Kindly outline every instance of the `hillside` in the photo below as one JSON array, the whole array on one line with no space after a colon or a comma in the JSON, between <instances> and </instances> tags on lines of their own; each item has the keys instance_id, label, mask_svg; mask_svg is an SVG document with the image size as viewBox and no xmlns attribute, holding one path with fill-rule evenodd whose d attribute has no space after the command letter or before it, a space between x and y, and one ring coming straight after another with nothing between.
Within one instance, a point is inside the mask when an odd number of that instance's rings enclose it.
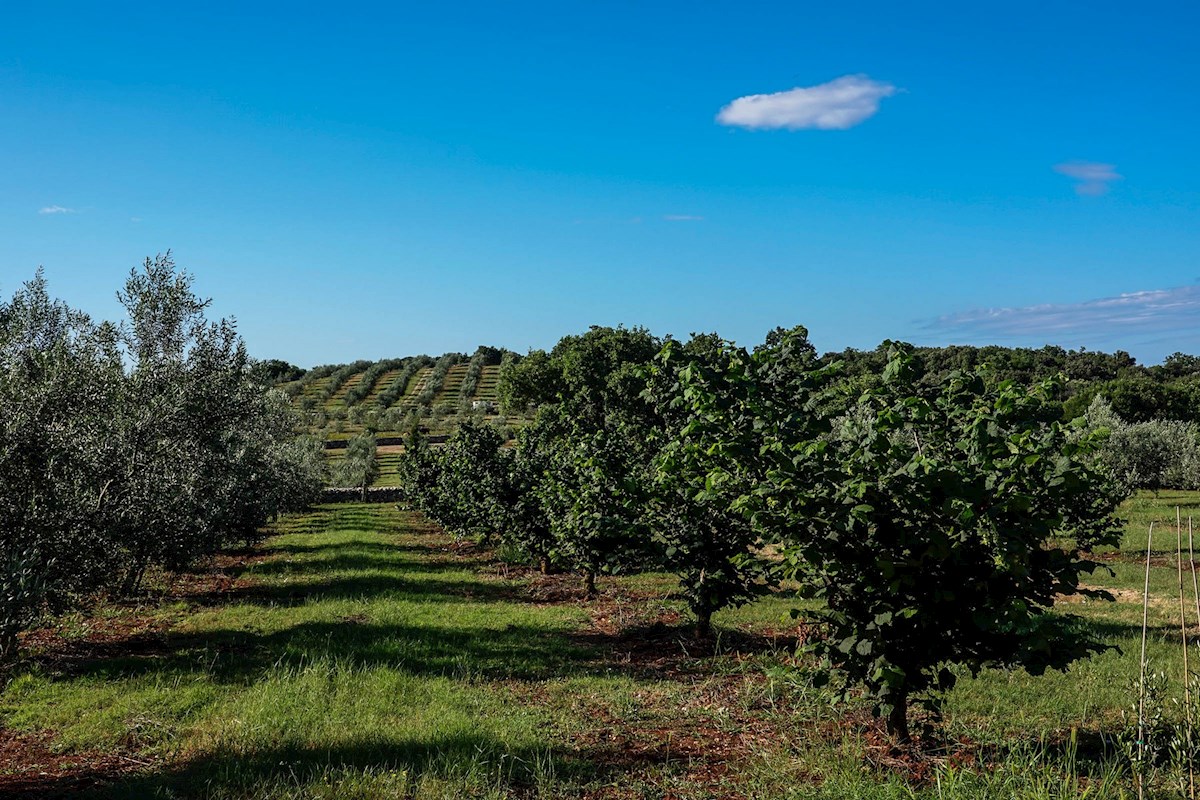
<instances>
[{"instance_id":1,"label":"hillside","mask_svg":"<svg viewBox=\"0 0 1200 800\"><path fill-rule=\"evenodd\" d=\"M275 384L287 394L301 417L303 430L335 444L369 429L379 437L400 436L418 424L434 436L451 433L461 421L469 418L482 419L504 428L523 423L523 416L501 415L497 389L503 367L519 358L514 352L481 346L472 356L454 352L435 357L425 355L315 367L296 378Z\"/></svg>"}]
</instances>

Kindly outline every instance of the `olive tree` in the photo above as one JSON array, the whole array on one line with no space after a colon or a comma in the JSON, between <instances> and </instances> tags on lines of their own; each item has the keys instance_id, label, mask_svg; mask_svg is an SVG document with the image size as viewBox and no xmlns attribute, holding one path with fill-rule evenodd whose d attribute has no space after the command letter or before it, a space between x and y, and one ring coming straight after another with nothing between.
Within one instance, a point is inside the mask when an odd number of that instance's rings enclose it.
<instances>
[{"instance_id":1,"label":"olive tree","mask_svg":"<svg viewBox=\"0 0 1200 800\"><path fill-rule=\"evenodd\" d=\"M1165 488L1192 490L1200 487L1200 427L1193 423L1176 420L1156 419L1132 424L1123 421L1102 397L1096 396L1083 416L1084 432L1104 432L1108 437L1096 455L1097 464L1129 495L1139 488L1156 492Z\"/></svg>"},{"instance_id":2,"label":"olive tree","mask_svg":"<svg viewBox=\"0 0 1200 800\"><path fill-rule=\"evenodd\" d=\"M121 593L136 589L149 566L177 569L230 543L249 541L273 515L311 500L320 471L312 446L292 442L294 422L285 394L265 390L259 365L250 360L231 320L208 321L203 314L210 303L194 295L191 276L176 268L168 252L132 271L118 296L128 315L122 325L98 324L49 297L41 272L0 309L0 465L0 661L12 656L18 631L44 614L67 606L100 588Z\"/></svg>"},{"instance_id":3,"label":"olive tree","mask_svg":"<svg viewBox=\"0 0 1200 800\"><path fill-rule=\"evenodd\" d=\"M358 487L361 492L361 499L365 502L367 498L367 490L379 475L379 466L377 454L377 444L374 436L368 433L362 433L348 440L345 456L338 464L335 475L339 484L349 487Z\"/></svg>"},{"instance_id":4,"label":"olive tree","mask_svg":"<svg viewBox=\"0 0 1200 800\"><path fill-rule=\"evenodd\" d=\"M120 358L112 326L95 326L86 316L49 297L41 270L0 307L0 452L0 669L15 656L18 633L45 613L65 606L74 596L101 586L115 568L111 534L101 523L99 510L110 502L111 466L117 456L110 428L119 403Z\"/></svg>"}]
</instances>

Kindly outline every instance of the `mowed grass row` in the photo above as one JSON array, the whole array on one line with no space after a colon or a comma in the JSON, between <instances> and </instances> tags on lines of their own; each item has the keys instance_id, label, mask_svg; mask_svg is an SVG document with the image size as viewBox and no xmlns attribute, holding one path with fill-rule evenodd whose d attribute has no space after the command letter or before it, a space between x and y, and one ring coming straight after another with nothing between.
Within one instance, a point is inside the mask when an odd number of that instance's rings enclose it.
<instances>
[{"instance_id":1,"label":"mowed grass row","mask_svg":"<svg viewBox=\"0 0 1200 800\"><path fill-rule=\"evenodd\" d=\"M250 561L233 591L202 597L175 596L137 609L105 609L63 620L52 643L0 694L0 724L18 732L53 731L56 748L126 754L141 767L116 782L78 796L243 798L384 797L591 797L768 798L847 797L1123 797L1131 791L1114 737L1134 699L1141 620L1141 568L1135 557L1113 556L1113 576L1097 574L1089 582L1115 591L1119 602L1064 604L1120 648L1045 677L998 670L963 679L947 699L944 731L954 758L933 759L918 769L889 763L861 704L832 705L827 691L812 688L806 659L792 656L796 598L781 594L717 616L717 647L691 641L672 576L653 573L602 580L599 601L584 601L573 576L543 578L472 548L463 548L416 516L387 505L346 504L285 519ZM1175 567L1158 561L1152 575L1150 659L1178 681L1180 669ZM173 621L164 636L65 660L53 653L126 614ZM1195 502L1190 496L1140 497L1127 506L1132 541L1147 514L1167 514L1172 500Z\"/></svg>"},{"instance_id":2,"label":"mowed grass row","mask_svg":"<svg viewBox=\"0 0 1200 800\"><path fill-rule=\"evenodd\" d=\"M60 747L108 751L135 748L142 760L160 760L167 766L119 783L100 796L343 797L346 787L359 787L374 797L413 791L454 798L529 777L548 757L550 716L518 700L508 682L555 676L579 654L564 634L578 624L581 611L568 607L540 608L506 601L501 579L481 576L474 561L442 551L449 540L391 507L345 505L286 520L263 550L269 559L252 567L255 591L208 609L192 609L154 652L100 658L66 674L35 667L13 681L0 699L0 718L7 727L19 730L52 729Z\"/></svg>"}]
</instances>

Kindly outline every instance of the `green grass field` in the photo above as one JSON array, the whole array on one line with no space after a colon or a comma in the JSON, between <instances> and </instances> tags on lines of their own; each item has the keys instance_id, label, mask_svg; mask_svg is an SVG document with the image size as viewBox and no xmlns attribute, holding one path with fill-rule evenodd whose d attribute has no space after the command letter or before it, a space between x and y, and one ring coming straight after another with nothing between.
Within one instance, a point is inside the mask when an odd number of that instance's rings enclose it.
<instances>
[{"instance_id":1,"label":"green grass field","mask_svg":"<svg viewBox=\"0 0 1200 800\"><path fill-rule=\"evenodd\" d=\"M1058 798L1132 797L1115 737L1135 696L1143 572L1135 553L1109 555L1114 573L1089 580L1116 592L1119 601L1066 604L1119 648L1061 673L988 672L963 679L947 699L943 746L918 758L896 758L861 704L836 705L806 680L806 658L794 656L793 598L782 594L718 616L716 646L693 641L671 577L654 573L601 580L602 598L584 601L575 576L541 576L454 541L416 516L389 505L347 504L281 520L261 547L220 560L213 568L174 579L139 603L95 608L30 635L28 660L0 697L0 796L223 798L567 797L572 798ZM1159 560L1152 576L1150 659L1178 680L1179 634L1175 567ZM1174 502L1196 504L1199 494L1131 500L1128 541L1142 547L1149 518L1174 517Z\"/></svg>"}]
</instances>

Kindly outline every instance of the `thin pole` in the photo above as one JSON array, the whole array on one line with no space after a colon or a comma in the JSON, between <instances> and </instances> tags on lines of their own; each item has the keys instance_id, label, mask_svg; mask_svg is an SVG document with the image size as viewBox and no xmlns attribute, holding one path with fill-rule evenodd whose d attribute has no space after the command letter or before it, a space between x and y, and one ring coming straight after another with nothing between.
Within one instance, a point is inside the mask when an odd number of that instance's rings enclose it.
<instances>
[{"instance_id":1,"label":"thin pole","mask_svg":"<svg viewBox=\"0 0 1200 800\"><path fill-rule=\"evenodd\" d=\"M1195 561L1193 527L1193 519L1189 514L1189 563L1193 581L1193 594L1197 615L1197 623L1200 628L1200 585L1198 581ZM1193 726L1190 716L1188 720L1189 782L1190 800L1195 800L1194 759L1193 760L1194 749L1192 745ZM1185 670L1185 687L1190 681L1190 676Z\"/></svg>"},{"instance_id":2,"label":"thin pole","mask_svg":"<svg viewBox=\"0 0 1200 800\"><path fill-rule=\"evenodd\" d=\"M1148 619L1148 593L1150 577L1150 566L1152 539L1155 521L1151 521L1148 534L1146 553L1145 580L1143 598L1143 618L1141 644L1140 671L1138 705L1138 736L1139 770L1144 771L1145 763L1144 711L1146 687L1146 654ZM1144 797L1143 777L1139 771L1137 783L1139 800Z\"/></svg>"},{"instance_id":3,"label":"thin pole","mask_svg":"<svg viewBox=\"0 0 1200 800\"><path fill-rule=\"evenodd\" d=\"M1188 654L1187 622L1183 582L1182 557L1182 532L1180 507L1177 505L1177 556L1178 586L1182 644L1183 653L1184 695L1184 706L1189 756L1189 798L1195 799L1194 771L1191 765L1191 711Z\"/></svg>"},{"instance_id":4,"label":"thin pole","mask_svg":"<svg viewBox=\"0 0 1200 800\"><path fill-rule=\"evenodd\" d=\"M1198 629L1200 629L1200 582L1198 582L1193 543L1193 519L1189 515L1189 559L1193 581L1193 590L1197 615Z\"/></svg>"}]
</instances>

